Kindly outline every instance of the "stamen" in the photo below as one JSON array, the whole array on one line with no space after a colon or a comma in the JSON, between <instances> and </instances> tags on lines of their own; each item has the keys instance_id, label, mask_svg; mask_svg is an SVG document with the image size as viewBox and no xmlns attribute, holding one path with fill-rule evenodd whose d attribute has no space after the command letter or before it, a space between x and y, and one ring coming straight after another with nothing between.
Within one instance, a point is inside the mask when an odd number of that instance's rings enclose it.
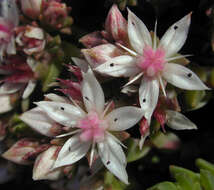
<instances>
[{"instance_id":1,"label":"stamen","mask_svg":"<svg viewBox=\"0 0 214 190\"><path fill-rule=\"evenodd\" d=\"M133 83L141 77L144 73L142 72L140 73L127 83L121 88L123 88Z\"/></svg>"},{"instance_id":2,"label":"stamen","mask_svg":"<svg viewBox=\"0 0 214 190\"><path fill-rule=\"evenodd\" d=\"M119 43L117 43L115 44L128 52L132 55L134 56L138 56L138 54L130 49L126 47Z\"/></svg>"},{"instance_id":3,"label":"stamen","mask_svg":"<svg viewBox=\"0 0 214 190\"><path fill-rule=\"evenodd\" d=\"M170 62L170 61L179 59L189 57L194 55L180 55L178 56L167 58L166 57L166 62Z\"/></svg>"},{"instance_id":4,"label":"stamen","mask_svg":"<svg viewBox=\"0 0 214 190\"><path fill-rule=\"evenodd\" d=\"M120 140L110 133L108 131L108 135L112 137L117 143L126 149L128 148L120 141Z\"/></svg>"},{"instance_id":5,"label":"stamen","mask_svg":"<svg viewBox=\"0 0 214 190\"><path fill-rule=\"evenodd\" d=\"M55 138L59 138L71 135L75 134L81 131L81 129L77 129L77 130L69 132L69 133L62 134L57 136L55 136Z\"/></svg>"},{"instance_id":6,"label":"stamen","mask_svg":"<svg viewBox=\"0 0 214 190\"><path fill-rule=\"evenodd\" d=\"M154 31L153 45L153 49L156 50L157 48L157 21L156 19Z\"/></svg>"},{"instance_id":7,"label":"stamen","mask_svg":"<svg viewBox=\"0 0 214 190\"><path fill-rule=\"evenodd\" d=\"M163 93L166 98L166 93L165 88L163 82L163 81L160 75L158 75L159 82Z\"/></svg>"},{"instance_id":8,"label":"stamen","mask_svg":"<svg viewBox=\"0 0 214 190\"><path fill-rule=\"evenodd\" d=\"M91 152L90 155L90 159L89 166L91 167L93 162L95 150L95 141L93 141L92 146Z\"/></svg>"},{"instance_id":9,"label":"stamen","mask_svg":"<svg viewBox=\"0 0 214 190\"><path fill-rule=\"evenodd\" d=\"M110 101L103 112L101 116L101 118L103 118L109 109L113 102L114 101Z\"/></svg>"}]
</instances>

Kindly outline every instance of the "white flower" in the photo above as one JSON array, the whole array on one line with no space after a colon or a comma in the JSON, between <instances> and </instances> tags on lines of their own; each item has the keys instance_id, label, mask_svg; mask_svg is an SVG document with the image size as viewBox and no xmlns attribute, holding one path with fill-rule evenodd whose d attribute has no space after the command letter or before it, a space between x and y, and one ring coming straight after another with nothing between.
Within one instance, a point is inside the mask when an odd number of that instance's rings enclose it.
<instances>
[{"instance_id":1,"label":"white flower","mask_svg":"<svg viewBox=\"0 0 214 190\"><path fill-rule=\"evenodd\" d=\"M116 176L125 183L128 184L128 178L125 167L127 163L125 155L121 147L121 142L116 137L111 134L111 131L123 131L133 126L142 118L143 114L142 109L131 106L127 106L116 109L108 113L109 105L105 106L105 102L103 90L90 69L89 69L87 73L83 73L82 89L81 89L85 110L84 110L73 101L73 104L56 96L48 97L54 101L45 101L37 102L38 107L45 112L43 119L48 127L48 119L44 119L45 114L56 122L71 129L71 132L57 136L58 138L70 135L74 135L66 141L59 153L56 161L54 165L54 168L72 164L76 162L85 156L89 150L91 151L90 156L90 166L92 163L97 146L98 153L104 165ZM34 124L35 120L31 110L22 115L21 119L27 123L35 129L36 125ZM38 118L42 115L37 113L36 117ZM37 130L41 130L38 125ZM44 129L41 133L45 134Z\"/></svg>"},{"instance_id":2,"label":"white flower","mask_svg":"<svg viewBox=\"0 0 214 190\"><path fill-rule=\"evenodd\" d=\"M187 15L170 27L163 36L157 45L156 30L156 24L155 27L155 32L153 41L147 28L141 20L128 9L128 32L129 40L133 50L127 48L118 43L118 45L130 54L115 57L109 60L95 68L95 71L115 77L130 77L130 81L126 84L128 85L142 77L142 78L139 90L139 99L142 109L146 111L145 116L150 123L151 116L157 104L160 86L165 96L166 95L164 83L168 82L177 87L188 90L203 90L208 89L196 75L192 71L181 65L173 63L173 61L179 58L186 57L184 56L176 56L176 54L181 48L185 42L187 37L191 19L191 13Z\"/></svg>"}]
</instances>

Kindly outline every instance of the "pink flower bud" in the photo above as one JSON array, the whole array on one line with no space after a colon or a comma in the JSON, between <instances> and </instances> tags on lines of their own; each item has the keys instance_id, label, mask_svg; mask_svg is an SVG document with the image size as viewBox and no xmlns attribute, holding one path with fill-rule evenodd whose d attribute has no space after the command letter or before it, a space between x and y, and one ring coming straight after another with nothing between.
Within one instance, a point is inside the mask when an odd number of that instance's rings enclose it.
<instances>
[{"instance_id":1,"label":"pink flower bud","mask_svg":"<svg viewBox=\"0 0 214 190\"><path fill-rule=\"evenodd\" d=\"M121 43L122 44L126 44L128 40L127 27L127 22L123 16L122 15L117 6L118 5L113 5L108 14L105 24L105 30L111 35L114 40Z\"/></svg>"},{"instance_id":2,"label":"pink flower bud","mask_svg":"<svg viewBox=\"0 0 214 190\"><path fill-rule=\"evenodd\" d=\"M53 168L55 161L57 158L58 153L61 147L57 146L51 146L51 147L39 155L36 160L34 165L33 172L33 179L36 180L47 179L51 180L55 180L59 178L63 172L63 170L62 168L58 168L53 170Z\"/></svg>"},{"instance_id":3,"label":"pink flower bud","mask_svg":"<svg viewBox=\"0 0 214 190\"><path fill-rule=\"evenodd\" d=\"M42 0L20 0L21 4L21 8L24 14L30 18L35 19L37 19L40 14L42 5Z\"/></svg>"},{"instance_id":4,"label":"pink flower bud","mask_svg":"<svg viewBox=\"0 0 214 190\"><path fill-rule=\"evenodd\" d=\"M24 138L15 143L10 149L3 153L2 157L6 159L16 163L19 164L28 165L26 164L31 164L31 160L30 162L27 158L26 160L26 155L30 153L36 152L36 150L39 145L39 143L31 139Z\"/></svg>"},{"instance_id":5,"label":"pink flower bud","mask_svg":"<svg viewBox=\"0 0 214 190\"><path fill-rule=\"evenodd\" d=\"M28 26L18 27L17 26L16 33L16 42L19 46L19 48L23 50L27 55L30 55L41 52L45 48L45 44L46 44L44 31L41 28L33 26L27 25Z\"/></svg>"}]
</instances>

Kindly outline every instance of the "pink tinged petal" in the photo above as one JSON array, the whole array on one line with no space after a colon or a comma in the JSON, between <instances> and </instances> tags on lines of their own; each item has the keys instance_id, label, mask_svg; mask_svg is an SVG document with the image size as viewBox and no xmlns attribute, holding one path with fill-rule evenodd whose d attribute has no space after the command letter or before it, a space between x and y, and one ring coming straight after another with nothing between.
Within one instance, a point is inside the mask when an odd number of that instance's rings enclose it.
<instances>
[{"instance_id":1,"label":"pink tinged petal","mask_svg":"<svg viewBox=\"0 0 214 190\"><path fill-rule=\"evenodd\" d=\"M54 167L55 168L63 166L70 165L78 161L85 156L89 149L91 145L91 143L87 142L82 142L80 139L80 138L79 134L77 134L66 141L66 142L63 146L59 153L56 161Z\"/></svg>"},{"instance_id":2,"label":"pink tinged petal","mask_svg":"<svg viewBox=\"0 0 214 190\"><path fill-rule=\"evenodd\" d=\"M14 93L18 91L22 88L23 88L25 84L19 83L18 84L10 83L5 82L5 83L0 86L0 95L10 94Z\"/></svg>"},{"instance_id":3,"label":"pink tinged petal","mask_svg":"<svg viewBox=\"0 0 214 190\"><path fill-rule=\"evenodd\" d=\"M22 98L25 99L29 97L35 88L36 86L36 81L30 80L29 81L23 93Z\"/></svg>"},{"instance_id":4,"label":"pink tinged petal","mask_svg":"<svg viewBox=\"0 0 214 190\"><path fill-rule=\"evenodd\" d=\"M34 104L38 105L51 119L65 126L71 127L76 125L78 120L83 117L84 117L84 113L81 109L74 106L70 104L66 103L57 102L45 101L41 101Z\"/></svg>"},{"instance_id":5,"label":"pink tinged petal","mask_svg":"<svg viewBox=\"0 0 214 190\"><path fill-rule=\"evenodd\" d=\"M106 119L109 125L109 127L108 129L112 131L122 131L128 129L132 127L140 121L140 120L143 116L144 112L139 108L131 106L126 106L114 110L107 115L105 119Z\"/></svg>"},{"instance_id":6,"label":"pink tinged petal","mask_svg":"<svg viewBox=\"0 0 214 190\"><path fill-rule=\"evenodd\" d=\"M8 112L12 110L13 108L13 106L11 104L10 95L0 95L0 106L1 104L0 109L0 114Z\"/></svg>"},{"instance_id":7,"label":"pink tinged petal","mask_svg":"<svg viewBox=\"0 0 214 190\"><path fill-rule=\"evenodd\" d=\"M208 90L209 88L204 84L203 83L197 75L187 68L181 65L172 63L167 63L165 66L163 74L163 78L164 77L166 81L179 88L189 90Z\"/></svg>"},{"instance_id":8,"label":"pink tinged petal","mask_svg":"<svg viewBox=\"0 0 214 190\"><path fill-rule=\"evenodd\" d=\"M61 168L53 170L52 169L56 160L56 156L55 156L58 152L60 147L56 146L53 146L51 147L39 155L36 159L34 164L33 173L33 180L40 180L45 179L52 180L56 180L61 176L62 172L63 172Z\"/></svg>"},{"instance_id":9,"label":"pink tinged petal","mask_svg":"<svg viewBox=\"0 0 214 190\"><path fill-rule=\"evenodd\" d=\"M97 67L94 70L102 74L109 75L115 77L127 77L134 76L140 72L141 72L139 68L135 65L136 60L134 57L126 55L122 55L124 56L119 56L111 59Z\"/></svg>"},{"instance_id":10,"label":"pink tinged petal","mask_svg":"<svg viewBox=\"0 0 214 190\"><path fill-rule=\"evenodd\" d=\"M89 68L88 72L83 74L82 91L83 100L87 111L90 112L91 110L95 110L99 113L101 114L103 112L104 108L105 100L103 91L99 83L95 77L92 71Z\"/></svg>"},{"instance_id":11,"label":"pink tinged petal","mask_svg":"<svg viewBox=\"0 0 214 190\"><path fill-rule=\"evenodd\" d=\"M40 133L46 136L50 136L51 137L55 135L56 134L51 133L51 129L55 122L40 108L38 107L36 107L22 114L19 118L24 122L30 126L31 128Z\"/></svg>"},{"instance_id":12,"label":"pink tinged petal","mask_svg":"<svg viewBox=\"0 0 214 190\"><path fill-rule=\"evenodd\" d=\"M159 85L158 80L154 79L151 79L144 77L141 82L141 84L139 90L139 99L141 107L145 112L145 117L148 121L149 125L150 123L151 117L157 104L159 93Z\"/></svg>"},{"instance_id":13,"label":"pink tinged petal","mask_svg":"<svg viewBox=\"0 0 214 190\"><path fill-rule=\"evenodd\" d=\"M83 59L81 59L74 57L71 58L72 60L75 64L76 65L82 70L80 71L87 72L88 68L88 63Z\"/></svg>"},{"instance_id":14,"label":"pink tinged petal","mask_svg":"<svg viewBox=\"0 0 214 190\"><path fill-rule=\"evenodd\" d=\"M106 168L123 182L126 184L128 184L128 176L125 168L126 166L125 156L122 149L119 144L112 139L109 135L106 135L106 140L97 144L98 146L98 152L101 159Z\"/></svg>"},{"instance_id":15,"label":"pink tinged petal","mask_svg":"<svg viewBox=\"0 0 214 190\"><path fill-rule=\"evenodd\" d=\"M191 20L191 14L193 13L190 13L177 22L172 25L166 32L161 39L159 46L160 47L164 48L166 52L166 57L169 57L173 55L179 51L181 49L185 42L187 37Z\"/></svg>"},{"instance_id":16,"label":"pink tinged petal","mask_svg":"<svg viewBox=\"0 0 214 190\"><path fill-rule=\"evenodd\" d=\"M167 121L166 124L171 128L177 130L188 130L197 129L197 126L182 114L178 112L170 110L166 110L166 118L167 116L166 121Z\"/></svg>"},{"instance_id":17,"label":"pink tinged petal","mask_svg":"<svg viewBox=\"0 0 214 190\"><path fill-rule=\"evenodd\" d=\"M142 55L144 47L148 45L148 46L152 47L152 41L151 36L147 28L143 22L133 13L128 9L128 34L131 45L138 54Z\"/></svg>"},{"instance_id":18,"label":"pink tinged petal","mask_svg":"<svg viewBox=\"0 0 214 190\"><path fill-rule=\"evenodd\" d=\"M36 148L39 146L38 142L34 141L33 141L30 139L25 138L18 141L8 150L2 154L2 157L13 162L14 162L18 164L22 164L24 165L31 164L30 160L24 159L27 154L31 153L36 152Z\"/></svg>"},{"instance_id":19,"label":"pink tinged petal","mask_svg":"<svg viewBox=\"0 0 214 190\"><path fill-rule=\"evenodd\" d=\"M121 51L117 46L107 43L109 44L103 44L90 49L83 49L82 52L88 62L92 68L96 67L112 58L117 56L121 55Z\"/></svg>"},{"instance_id":20,"label":"pink tinged petal","mask_svg":"<svg viewBox=\"0 0 214 190\"><path fill-rule=\"evenodd\" d=\"M115 41L122 41L122 43L126 43L127 39L128 39L127 28L127 22L122 15L117 6L118 5L113 5L109 12L105 22L105 30L111 35Z\"/></svg>"}]
</instances>

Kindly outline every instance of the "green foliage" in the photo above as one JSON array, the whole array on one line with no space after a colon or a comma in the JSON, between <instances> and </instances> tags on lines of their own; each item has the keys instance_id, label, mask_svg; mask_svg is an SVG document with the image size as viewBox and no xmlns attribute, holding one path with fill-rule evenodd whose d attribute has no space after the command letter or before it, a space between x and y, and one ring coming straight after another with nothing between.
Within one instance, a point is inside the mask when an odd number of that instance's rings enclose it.
<instances>
[{"instance_id":1,"label":"green foliage","mask_svg":"<svg viewBox=\"0 0 214 190\"><path fill-rule=\"evenodd\" d=\"M148 188L147 190L197 190L213 190L214 188L214 164L212 164L200 158L196 160L196 164L200 171L199 173L180 167L176 166L170 166L170 172L172 176L176 181L177 182L162 182L157 184L152 187Z\"/></svg>"}]
</instances>

